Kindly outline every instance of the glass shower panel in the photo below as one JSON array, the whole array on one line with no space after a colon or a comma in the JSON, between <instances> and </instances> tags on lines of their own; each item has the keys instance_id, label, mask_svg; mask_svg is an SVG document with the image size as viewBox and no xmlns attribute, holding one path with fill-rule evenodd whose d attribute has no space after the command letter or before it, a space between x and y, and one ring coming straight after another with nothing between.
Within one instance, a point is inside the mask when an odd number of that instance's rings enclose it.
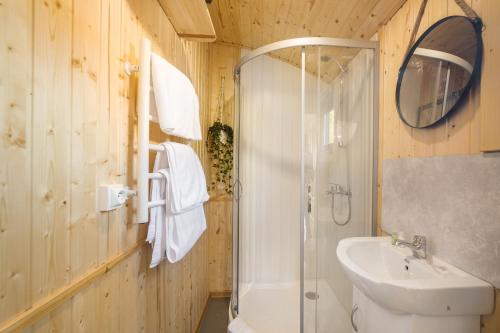
<instances>
[{"instance_id":1,"label":"glass shower panel","mask_svg":"<svg viewBox=\"0 0 500 333\"><path fill-rule=\"evenodd\" d=\"M310 163L312 176L307 180L313 184L312 195L313 207L310 219L316 231L315 248L314 255L310 254L310 261L314 262L316 290L314 330L306 330L305 332L331 333L351 333L350 316L352 305L352 285L344 273L336 256L336 247L342 238L371 235L372 215L373 125L373 51L338 47L318 47L309 49L311 75L315 73L315 89L306 94L306 99L314 110L314 115L304 134L315 145L311 145Z\"/></svg>"},{"instance_id":2,"label":"glass shower panel","mask_svg":"<svg viewBox=\"0 0 500 333\"><path fill-rule=\"evenodd\" d=\"M239 316L251 327L258 332L298 333L300 329L300 193L300 152L301 70L292 64L279 60L275 54L268 54L255 59L241 67L240 80L240 96L239 165L239 179L242 189L239 201L239 255L238 272Z\"/></svg>"},{"instance_id":3,"label":"glass shower panel","mask_svg":"<svg viewBox=\"0 0 500 333\"><path fill-rule=\"evenodd\" d=\"M304 200L305 210L304 214L303 257L303 276L304 292L302 296L303 302L304 333L310 333L316 332L318 290L317 275L318 265L317 261L318 241L317 204L314 192L317 187L317 157L319 140L318 131L320 109L319 90L321 81L319 56L320 57L319 47L306 47L304 50L304 70L303 74L304 84L304 89L303 100L304 104L303 119L303 155L302 159L304 174Z\"/></svg>"}]
</instances>

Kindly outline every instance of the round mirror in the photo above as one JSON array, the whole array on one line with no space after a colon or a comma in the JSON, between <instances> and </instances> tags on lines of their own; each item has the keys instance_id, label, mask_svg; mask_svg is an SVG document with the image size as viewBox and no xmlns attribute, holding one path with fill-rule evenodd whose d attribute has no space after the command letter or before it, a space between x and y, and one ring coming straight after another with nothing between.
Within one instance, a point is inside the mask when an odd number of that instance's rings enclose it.
<instances>
[{"instance_id":1,"label":"round mirror","mask_svg":"<svg viewBox=\"0 0 500 333\"><path fill-rule=\"evenodd\" d=\"M409 51L399 72L396 93L397 109L402 120L408 125L415 128L424 128L436 124L457 108L461 101L467 94L475 77L479 72L482 55L482 44L481 33L482 25L480 20L461 16L451 16L443 19L432 25L417 41Z\"/></svg>"}]
</instances>

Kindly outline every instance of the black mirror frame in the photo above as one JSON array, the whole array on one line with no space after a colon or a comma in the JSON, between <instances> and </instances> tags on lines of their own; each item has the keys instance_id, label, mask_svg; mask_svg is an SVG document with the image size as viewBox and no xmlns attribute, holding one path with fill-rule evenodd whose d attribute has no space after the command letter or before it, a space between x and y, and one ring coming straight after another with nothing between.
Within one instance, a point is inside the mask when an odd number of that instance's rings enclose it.
<instances>
[{"instance_id":1,"label":"black mirror frame","mask_svg":"<svg viewBox=\"0 0 500 333\"><path fill-rule=\"evenodd\" d=\"M455 15L443 18L433 24L420 36L407 53L403 62L398 72L398 77L396 89L396 105L399 117L406 125L412 128L422 129L432 127L439 124L446 119L461 106L468 94L473 84L480 77L480 71L483 59L483 44L482 35L483 25L482 21L479 17L475 18L471 18L466 16ZM457 17L466 19L470 21L476 34L476 39L478 42L476 51L477 59L474 65L473 71L469 80L457 102L453 106L445 115L429 125L418 127L409 124L404 118L400 110L400 91L403 75L408 64L415 50L422 41L438 26L446 21Z\"/></svg>"}]
</instances>

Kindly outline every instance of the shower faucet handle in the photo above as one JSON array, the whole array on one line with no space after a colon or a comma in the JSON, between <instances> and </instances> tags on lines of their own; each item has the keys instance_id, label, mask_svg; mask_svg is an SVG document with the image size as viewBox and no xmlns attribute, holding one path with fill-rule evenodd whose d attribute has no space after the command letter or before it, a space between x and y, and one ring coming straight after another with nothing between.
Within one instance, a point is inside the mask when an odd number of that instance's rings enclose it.
<instances>
[{"instance_id":1,"label":"shower faucet handle","mask_svg":"<svg viewBox=\"0 0 500 333\"><path fill-rule=\"evenodd\" d=\"M340 194L341 195L351 196L352 192L348 189L344 189L342 186L342 185L335 183L330 183L330 187L327 191L327 194L330 195Z\"/></svg>"},{"instance_id":2,"label":"shower faucet handle","mask_svg":"<svg viewBox=\"0 0 500 333\"><path fill-rule=\"evenodd\" d=\"M342 186L340 184L334 183L329 183L329 189L327 191L328 194L335 194L339 193L342 189Z\"/></svg>"},{"instance_id":3,"label":"shower faucet handle","mask_svg":"<svg viewBox=\"0 0 500 333\"><path fill-rule=\"evenodd\" d=\"M327 191L332 192L337 192L342 189L342 185L335 183L330 183L327 185L330 185L330 189Z\"/></svg>"}]
</instances>

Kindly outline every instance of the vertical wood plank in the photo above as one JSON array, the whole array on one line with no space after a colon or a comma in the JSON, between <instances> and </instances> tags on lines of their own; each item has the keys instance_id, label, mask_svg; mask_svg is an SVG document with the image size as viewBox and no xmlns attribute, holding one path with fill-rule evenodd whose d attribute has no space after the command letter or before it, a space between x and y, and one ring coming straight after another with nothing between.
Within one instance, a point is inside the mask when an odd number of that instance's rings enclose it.
<instances>
[{"instance_id":1,"label":"vertical wood plank","mask_svg":"<svg viewBox=\"0 0 500 333\"><path fill-rule=\"evenodd\" d=\"M498 105L500 105L500 95L497 88L498 82L500 63L500 2L492 0L486 1L484 0L480 2L482 10L481 10L486 28L483 34L484 42L485 60L483 64L481 82L481 136L480 147L481 151L496 151L500 150L500 137L498 127L500 123L500 111Z\"/></svg>"},{"instance_id":2,"label":"vertical wood plank","mask_svg":"<svg viewBox=\"0 0 500 333\"><path fill-rule=\"evenodd\" d=\"M96 217L96 206L95 202L96 182L95 178L97 158L96 150L97 144L97 111L99 107L98 78L99 73L100 5L100 0L93 0L89 1L75 1L73 12L73 49L72 62L73 66L72 103L72 142L71 172L72 176L71 205L71 247L72 277L78 276L90 268L97 265L98 257L98 231Z\"/></svg>"},{"instance_id":3,"label":"vertical wood plank","mask_svg":"<svg viewBox=\"0 0 500 333\"><path fill-rule=\"evenodd\" d=\"M99 45L97 49L99 53L97 74L98 96L98 105L96 119L96 186L112 183L112 177L110 177L110 132L110 68L110 52L109 48L110 44L110 38L114 38L110 35L110 0L100 0L100 18L98 23ZM109 221L113 214L106 212L97 212L98 248L98 263L102 263L110 256L108 244Z\"/></svg>"},{"instance_id":4,"label":"vertical wood plank","mask_svg":"<svg viewBox=\"0 0 500 333\"><path fill-rule=\"evenodd\" d=\"M385 43L385 54L383 75L385 79L384 86L384 109L382 114L384 125L384 131L382 134L384 158L400 158L399 139L399 132L400 120L396 110L395 102L395 89L397 74L401 60L401 49L405 47L404 42L402 39L404 29L401 25L409 15L409 4L407 3L390 21L385 27L384 35L386 39L381 42Z\"/></svg>"},{"instance_id":5,"label":"vertical wood plank","mask_svg":"<svg viewBox=\"0 0 500 333\"><path fill-rule=\"evenodd\" d=\"M29 307L31 303L31 290L30 286L31 264L30 250L31 244L31 191L32 139L31 135L32 121L32 31L33 24L32 9L32 1L26 0L2 1L0 8L0 153L0 322Z\"/></svg>"},{"instance_id":6,"label":"vertical wood plank","mask_svg":"<svg viewBox=\"0 0 500 333\"><path fill-rule=\"evenodd\" d=\"M121 113L121 104L125 74L123 69L124 63L121 51L122 32L121 28L122 18L122 0L109 0L109 18L108 59L109 65L108 69L109 73L109 128L108 138L109 149L108 162L109 172L108 176L110 182L117 183L124 183L123 174L120 164L121 151L122 143L120 139L120 134L122 130L121 125L119 121ZM108 239L107 243L109 255L114 255L119 253L120 249L120 232L122 224L122 218L126 213L122 208L108 213Z\"/></svg>"},{"instance_id":7,"label":"vertical wood plank","mask_svg":"<svg viewBox=\"0 0 500 333\"><path fill-rule=\"evenodd\" d=\"M134 145L136 141L136 119L137 117L135 109L136 99L137 79L135 76L126 77L123 82L120 107L120 114L118 121L120 128L120 143L119 162L121 182L135 186L136 180L134 167L137 155ZM140 34L141 28L138 20L140 16L139 7L139 2L135 0L122 1L122 20L121 24L122 34L122 59L134 64L138 64L140 49ZM136 242L138 225L134 223L135 219L133 201L126 204L128 207L120 208L121 214L121 223L120 248L124 250Z\"/></svg>"},{"instance_id":8,"label":"vertical wood plank","mask_svg":"<svg viewBox=\"0 0 500 333\"><path fill-rule=\"evenodd\" d=\"M138 320L141 317L140 312L145 310L139 307L138 302L139 289L138 268L138 263L140 259L141 251L133 255L119 266L119 273L121 277L119 283L119 304L117 304L119 308L119 326L120 332L126 332L135 333L144 331L145 323Z\"/></svg>"},{"instance_id":9,"label":"vertical wood plank","mask_svg":"<svg viewBox=\"0 0 500 333\"><path fill-rule=\"evenodd\" d=\"M97 149L97 128L99 108L99 92L101 75L100 71L101 5L101 0L75 1L73 11L73 52L72 56L73 70L72 99L72 132L71 141L72 145L71 170L72 183L71 196L71 274L73 279L98 264L99 258L99 227L97 223L96 201ZM98 287L94 284L74 297L73 304L73 332L92 332L97 330L97 323Z\"/></svg>"},{"instance_id":10,"label":"vertical wood plank","mask_svg":"<svg viewBox=\"0 0 500 333\"><path fill-rule=\"evenodd\" d=\"M120 324L119 307L118 305L120 301L119 294L119 282L121 278L120 271L119 269L114 269L106 274L97 284L98 289L97 302L97 319L96 317L97 326L100 332L119 333L120 331Z\"/></svg>"},{"instance_id":11,"label":"vertical wood plank","mask_svg":"<svg viewBox=\"0 0 500 333\"><path fill-rule=\"evenodd\" d=\"M34 91L33 136L33 160L37 162L33 170L33 209L38 213L33 215L32 254L33 273L32 278L32 292L34 303L70 281L70 246L69 227L70 175L69 168L71 153L69 137L71 132L71 54L72 43L71 36L72 3L66 0L58 1L35 2L34 77Z\"/></svg>"},{"instance_id":12,"label":"vertical wood plank","mask_svg":"<svg viewBox=\"0 0 500 333\"><path fill-rule=\"evenodd\" d=\"M208 230L209 242L209 291L215 293L224 293L232 290L232 228L231 217L232 219L231 199L220 199L222 200L212 201L207 205L207 212L210 221Z\"/></svg>"},{"instance_id":13,"label":"vertical wood plank","mask_svg":"<svg viewBox=\"0 0 500 333\"><path fill-rule=\"evenodd\" d=\"M57 1L34 2L34 84L34 107L33 120L35 125L33 129L33 160L37 161L33 171L33 209L38 213L33 215L32 254L32 287L33 303L49 294L70 281L70 217L69 213L70 191L70 175L69 168L71 152L69 137L71 133L71 62L72 38L71 33L72 1ZM34 327L33 332L67 331L71 329L72 312L70 304L66 303L48 316L41 324Z\"/></svg>"},{"instance_id":14,"label":"vertical wood plank","mask_svg":"<svg viewBox=\"0 0 500 333\"><path fill-rule=\"evenodd\" d=\"M162 281L159 276L159 268L149 269L149 263L148 259L151 258L151 248L147 245L144 252L146 268L145 273L146 315L146 332L162 332L161 320L163 317L161 309L161 301L162 295L160 282Z\"/></svg>"}]
</instances>

